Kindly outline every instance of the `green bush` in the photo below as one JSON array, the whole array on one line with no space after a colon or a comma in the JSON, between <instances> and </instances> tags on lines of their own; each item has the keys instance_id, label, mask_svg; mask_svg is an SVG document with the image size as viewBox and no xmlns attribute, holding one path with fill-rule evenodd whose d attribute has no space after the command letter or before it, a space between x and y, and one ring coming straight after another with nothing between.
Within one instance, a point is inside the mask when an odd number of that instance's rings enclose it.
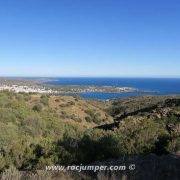
<instances>
[{"instance_id":1,"label":"green bush","mask_svg":"<svg viewBox=\"0 0 180 180\"><path fill-rule=\"evenodd\" d=\"M95 111L96 110L89 109L84 112L89 116L86 116L85 120L88 122L93 122L97 124L100 124L102 121L100 117L100 114Z\"/></svg>"},{"instance_id":2,"label":"green bush","mask_svg":"<svg viewBox=\"0 0 180 180\"><path fill-rule=\"evenodd\" d=\"M43 108L42 104L38 104L34 105L32 109L33 109L33 111L41 112Z\"/></svg>"},{"instance_id":3,"label":"green bush","mask_svg":"<svg viewBox=\"0 0 180 180\"><path fill-rule=\"evenodd\" d=\"M40 101L44 106L48 106L49 104L49 96L47 95L42 95Z\"/></svg>"}]
</instances>

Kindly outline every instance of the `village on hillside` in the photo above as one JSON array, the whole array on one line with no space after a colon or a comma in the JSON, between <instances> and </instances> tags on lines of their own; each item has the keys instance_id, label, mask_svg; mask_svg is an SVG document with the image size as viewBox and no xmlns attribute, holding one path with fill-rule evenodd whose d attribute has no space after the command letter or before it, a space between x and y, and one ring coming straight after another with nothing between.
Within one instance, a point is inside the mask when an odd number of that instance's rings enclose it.
<instances>
[{"instance_id":1,"label":"village on hillside","mask_svg":"<svg viewBox=\"0 0 180 180\"><path fill-rule=\"evenodd\" d=\"M40 93L51 94L70 93L81 93L92 92L111 93L118 93L133 92L137 91L137 89L129 87L120 87L104 86L98 87L100 86L67 86L51 87L40 85L30 84L32 85L18 84L5 84L1 83L0 86L0 91L4 91L5 90L17 93L21 92L26 93Z\"/></svg>"}]
</instances>

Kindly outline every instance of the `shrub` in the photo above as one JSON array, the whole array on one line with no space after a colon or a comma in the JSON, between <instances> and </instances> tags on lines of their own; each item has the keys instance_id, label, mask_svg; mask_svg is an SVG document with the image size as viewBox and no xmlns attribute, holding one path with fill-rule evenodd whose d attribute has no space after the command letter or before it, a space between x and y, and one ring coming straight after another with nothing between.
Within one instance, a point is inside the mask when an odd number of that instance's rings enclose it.
<instances>
[{"instance_id":1,"label":"shrub","mask_svg":"<svg viewBox=\"0 0 180 180\"><path fill-rule=\"evenodd\" d=\"M41 112L43 108L42 104L38 104L34 105L32 109L33 109L33 111Z\"/></svg>"},{"instance_id":2,"label":"shrub","mask_svg":"<svg viewBox=\"0 0 180 180\"><path fill-rule=\"evenodd\" d=\"M48 106L49 104L49 96L45 95L42 95L40 101L43 105Z\"/></svg>"},{"instance_id":3,"label":"shrub","mask_svg":"<svg viewBox=\"0 0 180 180\"><path fill-rule=\"evenodd\" d=\"M95 110L89 109L84 112L88 115L85 119L86 120L88 121L86 122L93 122L97 124L98 124L103 121L101 120L100 116L100 113L97 113Z\"/></svg>"}]
</instances>

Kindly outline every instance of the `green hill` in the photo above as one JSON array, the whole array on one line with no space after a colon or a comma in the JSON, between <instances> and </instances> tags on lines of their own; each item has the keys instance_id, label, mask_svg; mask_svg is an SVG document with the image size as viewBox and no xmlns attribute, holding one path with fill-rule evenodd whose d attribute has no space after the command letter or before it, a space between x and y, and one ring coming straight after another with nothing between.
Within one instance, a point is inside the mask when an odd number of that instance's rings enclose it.
<instances>
[{"instance_id":1,"label":"green hill","mask_svg":"<svg viewBox=\"0 0 180 180\"><path fill-rule=\"evenodd\" d=\"M46 165L54 165L59 164L63 165L80 164L90 164L96 162L102 162L111 159L117 159L126 156L144 156L153 153L159 156L170 154L178 155L180 148L180 101L179 97L146 97L132 98L121 100L117 100L109 102L91 101L85 100L78 97L64 96L53 96L34 94L25 94L21 93L17 94L8 92L0 92L0 171L2 172L10 168L14 167L21 172L30 171L44 170Z\"/></svg>"}]
</instances>

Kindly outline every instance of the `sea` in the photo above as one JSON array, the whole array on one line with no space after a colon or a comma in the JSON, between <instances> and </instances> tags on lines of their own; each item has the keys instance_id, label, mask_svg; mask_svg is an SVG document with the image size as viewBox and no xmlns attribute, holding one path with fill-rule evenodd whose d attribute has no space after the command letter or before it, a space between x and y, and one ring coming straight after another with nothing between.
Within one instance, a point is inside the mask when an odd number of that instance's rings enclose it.
<instances>
[{"instance_id":1,"label":"sea","mask_svg":"<svg viewBox=\"0 0 180 180\"><path fill-rule=\"evenodd\" d=\"M49 81L46 83L53 85L67 85L98 86L106 86L127 87L131 87L136 88L140 91L136 92L118 93L108 93L90 92L76 94L84 98L89 99L107 100L120 98L124 98L137 96L154 95L180 95L180 78L94 78L82 77L72 78L66 77L68 78L56 78Z\"/></svg>"}]
</instances>

